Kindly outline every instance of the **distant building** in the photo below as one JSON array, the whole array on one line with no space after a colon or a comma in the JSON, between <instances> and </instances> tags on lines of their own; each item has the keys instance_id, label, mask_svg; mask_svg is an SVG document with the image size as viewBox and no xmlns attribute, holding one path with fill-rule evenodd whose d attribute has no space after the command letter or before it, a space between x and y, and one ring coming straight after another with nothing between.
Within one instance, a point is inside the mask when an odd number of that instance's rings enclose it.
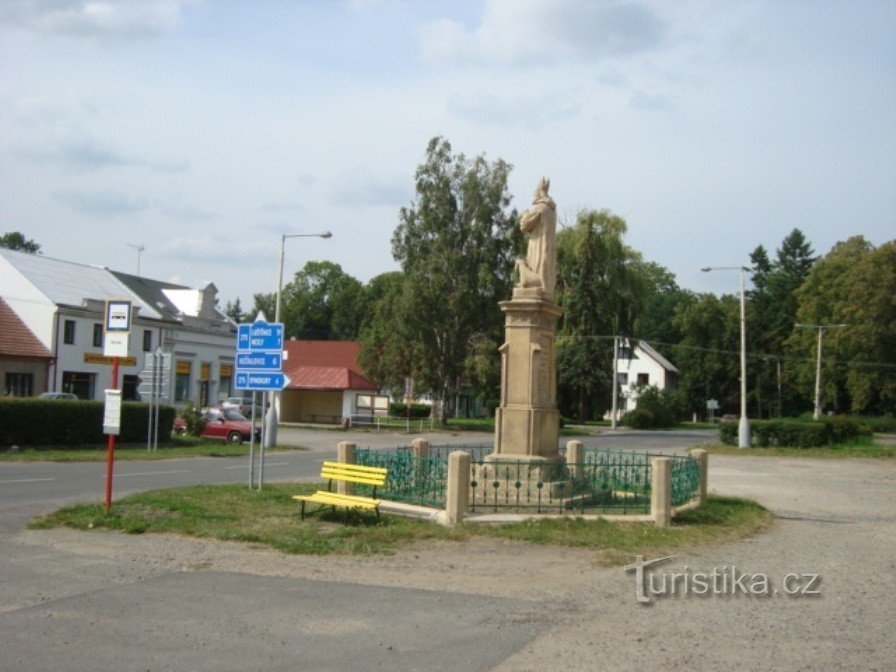
<instances>
[{"instance_id":1,"label":"distant building","mask_svg":"<svg viewBox=\"0 0 896 672\"><path fill-rule=\"evenodd\" d=\"M619 417L637 407L637 386L654 386L662 390L674 389L679 371L670 361L644 341L624 340L620 345L617 354L616 376L620 389L618 405Z\"/></svg>"},{"instance_id":2,"label":"distant building","mask_svg":"<svg viewBox=\"0 0 896 672\"><path fill-rule=\"evenodd\" d=\"M0 381L3 385L2 393L8 396L32 396L47 391L48 371L53 362L53 355L40 341L4 300L0 297Z\"/></svg>"},{"instance_id":3,"label":"distant building","mask_svg":"<svg viewBox=\"0 0 896 672\"><path fill-rule=\"evenodd\" d=\"M197 289L111 271L107 268L74 263L0 248L0 297L49 353L52 361L47 370L46 390L72 392L84 399L103 399L103 391L111 382L111 359L103 355L104 301L109 298L129 299L134 304L128 356L120 358L120 384L125 399L138 399L138 374L145 364L145 356L158 348L171 355L170 386L164 402L179 404L189 399L203 405L211 405L231 394L235 348L235 324L215 307L217 290L213 283Z\"/></svg>"},{"instance_id":4,"label":"distant building","mask_svg":"<svg viewBox=\"0 0 896 672\"><path fill-rule=\"evenodd\" d=\"M281 398L280 418L281 422L309 422L339 424L345 418L361 415L374 415L378 404L382 399L375 384L366 378L358 362L360 344L352 341L291 340L285 343L286 360L282 363L284 371L291 382L283 391Z\"/></svg>"}]
</instances>

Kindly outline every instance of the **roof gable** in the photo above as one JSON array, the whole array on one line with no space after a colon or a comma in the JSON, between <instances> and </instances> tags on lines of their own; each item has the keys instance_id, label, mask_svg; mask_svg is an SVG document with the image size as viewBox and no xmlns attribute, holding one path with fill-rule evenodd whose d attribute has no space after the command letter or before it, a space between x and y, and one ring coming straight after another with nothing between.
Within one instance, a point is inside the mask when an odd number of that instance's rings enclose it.
<instances>
[{"instance_id":1,"label":"roof gable","mask_svg":"<svg viewBox=\"0 0 896 672\"><path fill-rule=\"evenodd\" d=\"M52 359L53 355L39 340L27 326L1 297L0 300L0 356Z\"/></svg>"}]
</instances>

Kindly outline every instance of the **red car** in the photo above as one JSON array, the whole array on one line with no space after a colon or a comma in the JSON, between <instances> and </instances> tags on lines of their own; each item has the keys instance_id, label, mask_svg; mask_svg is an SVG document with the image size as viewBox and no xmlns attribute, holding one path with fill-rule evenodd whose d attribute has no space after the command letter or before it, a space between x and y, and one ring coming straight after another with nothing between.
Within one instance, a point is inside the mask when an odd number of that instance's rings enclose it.
<instances>
[{"instance_id":1,"label":"red car","mask_svg":"<svg viewBox=\"0 0 896 672\"><path fill-rule=\"evenodd\" d=\"M211 408L205 408L200 411L207 422L200 436L204 438L220 439L233 444L238 444L250 439L252 430L251 423L241 414L233 409ZM182 417L175 418L173 430L177 434L183 434L186 430L186 425ZM255 427L255 440L260 443L260 427Z\"/></svg>"}]
</instances>

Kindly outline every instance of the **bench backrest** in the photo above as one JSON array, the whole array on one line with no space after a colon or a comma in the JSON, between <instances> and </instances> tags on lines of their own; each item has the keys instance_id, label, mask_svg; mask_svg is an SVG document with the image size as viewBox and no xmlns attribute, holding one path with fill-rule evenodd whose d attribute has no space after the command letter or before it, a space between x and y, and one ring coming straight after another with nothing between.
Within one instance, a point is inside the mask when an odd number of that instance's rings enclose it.
<instances>
[{"instance_id":1,"label":"bench backrest","mask_svg":"<svg viewBox=\"0 0 896 672\"><path fill-rule=\"evenodd\" d=\"M322 466L321 477L325 479L356 483L381 487L385 484L388 473L388 469L380 467L371 467L353 464L325 461Z\"/></svg>"}]
</instances>

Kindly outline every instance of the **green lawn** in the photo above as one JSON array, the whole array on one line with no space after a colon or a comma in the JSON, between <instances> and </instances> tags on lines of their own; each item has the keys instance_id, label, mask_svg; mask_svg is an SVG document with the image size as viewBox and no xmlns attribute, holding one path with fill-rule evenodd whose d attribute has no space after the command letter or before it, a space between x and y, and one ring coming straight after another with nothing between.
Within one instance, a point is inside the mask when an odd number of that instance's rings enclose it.
<instances>
[{"instance_id":1,"label":"green lawn","mask_svg":"<svg viewBox=\"0 0 896 672\"><path fill-rule=\"evenodd\" d=\"M721 444L709 444L698 447L708 450L709 454L747 456L776 456L822 458L892 458L896 457L896 445L878 445L869 439L868 441L819 447L804 448L783 446L775 447L754 447L741 449L736 446Z\"/></svg>"},{"instance_id":2,"label":"green lawn","mask_svg":"<svg viewBox=\"0 0 896 672\"><path fill-rule=\"evenodd\" d=\"M385 515L378 519L371 514L351 513L349 526L342 523L343 513L323 512L299 521L298 506L291 495L315 491L317 484L270 484L261 492L249 491L245 485L197 486L147 492L129 496L115 502L108 513L101 503L71 506L35 520L29 526L32 530L64 526L84 530L102 528L133 533L170 533L262 544L293 554L388 554L404 546L434 540L463 541L477 535L518 540L531 543L561 545L594 549L599 564L619 564L630 560L635 553L654 555L696 546L727 541L758 533L772 525L772 514L756 503L741 499L713 497L701 508L682 514L671 528L658 528L649 524L575 520L547 520L496 526L466 524L449 529L430 522Z\"/></svg>"},{"instance_id":3,"label":"green lawn","mask_svg":"<svg viewBox=\"0 0 896 672\"><path fill-rule=\"evenodd\" d=\"M218 441L210 441L193 437L173 437L169 443L159 445L157 450L147 451L146 444L115 444L115 459L123 461L154 460L189 457L224 457L247 456L249 452L249 444L233 445ZM74 447L54 446L21 448L15 451L8 448L0 450L0 461L9 462L44 462L48 461L63 462L105 461L107 453L106 444ZM308 450L308 448L299 446L279 446L266 449L266 453L277 451Z\"/></svg>"}]
</instances>

